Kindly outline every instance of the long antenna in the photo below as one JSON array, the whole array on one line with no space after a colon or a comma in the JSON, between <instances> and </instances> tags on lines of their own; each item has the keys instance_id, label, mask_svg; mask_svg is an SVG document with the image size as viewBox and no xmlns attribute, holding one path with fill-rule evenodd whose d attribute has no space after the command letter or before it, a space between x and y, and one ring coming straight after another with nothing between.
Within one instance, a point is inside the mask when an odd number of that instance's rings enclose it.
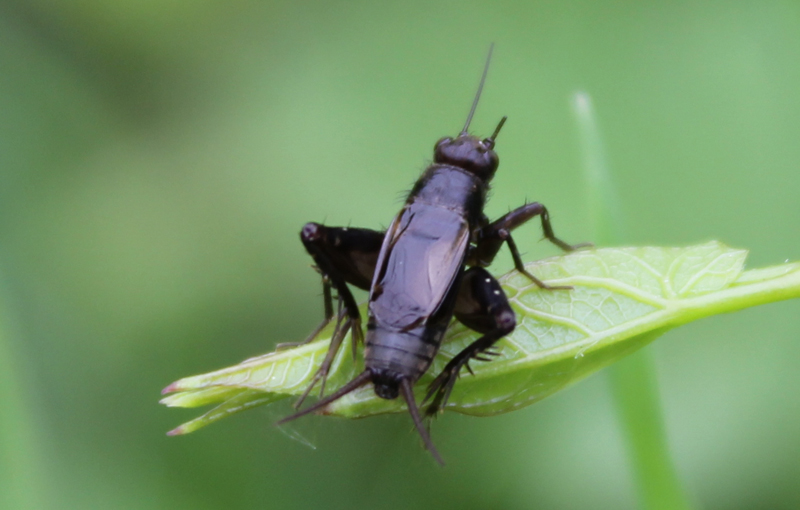
<instances>
[{"instance_id":1,"label":"long antenna","mask_svg":"<svg viewBox=\"0 0 800 510\"><path fill-rule=\"evenodd\" d=\"M434 446L430 436L423 423L415 400L411 383L409 379L405 378L401 380L400 386L401 392L405 400L415 426L423 441L426 447L440 465L444 466L445 463Z\"/></svg>"},{"instance_id":2,"label":"long antenna","mask_svg":"<svg viewBox=\"0 0 800 510\"><path fill-rule=\"evenodd\" d=\"M488 71L493 51L494 44L493 42L490 46L482 76L472 106L461 134L466 134L478 104Z\"/></svg>"},{"instance_id":3,"label":"long antenna","mask_svg":"<svg viewBox=\"0 0 800 510\"><path fill-rule=\"evenodd\" d=\"M496 138L507 119L507 116L503 116L495 130L494 133L483 141L484 145L489 149L493 148L495 144Z\"/></svg>"}]
</instances>

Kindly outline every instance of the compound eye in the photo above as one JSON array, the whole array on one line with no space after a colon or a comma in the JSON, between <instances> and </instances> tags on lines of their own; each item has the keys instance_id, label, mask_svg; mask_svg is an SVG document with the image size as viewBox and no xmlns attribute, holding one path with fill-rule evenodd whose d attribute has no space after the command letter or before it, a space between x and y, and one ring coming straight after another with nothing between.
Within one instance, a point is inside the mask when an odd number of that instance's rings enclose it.
<instances>
[{"instance_id":1,"label":"compound eye","mask_svg":"<svg viewBox=\"0 0 800 510\"><path fill-rule=\"evenodd\" d=\"M454 140L450 137L443 137L436 142L435 146L435 150L439 148L443 144L452 142Z\"/></svg>"}]
</instances>

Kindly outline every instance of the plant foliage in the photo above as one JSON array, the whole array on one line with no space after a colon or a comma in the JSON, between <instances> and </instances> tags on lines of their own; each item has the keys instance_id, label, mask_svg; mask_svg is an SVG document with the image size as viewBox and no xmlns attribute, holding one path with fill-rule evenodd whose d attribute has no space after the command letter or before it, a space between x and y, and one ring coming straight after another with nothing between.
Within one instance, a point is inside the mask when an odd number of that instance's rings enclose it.
<instances>
[{"instance_id":1,"label":"plant foliage","mask_svg":"<svg viewBox=\"0 0 800 510\"><path fill-rule=\"evenodd\" d=\"M475 375L462 374L445 409L479 417L507 412L532 404L639 349L672 328L703 317L800 296L800 262L760 269L744 271L746 251L728 247L716 241L684 248L638 247L606 248L581 251L529 263L527 269L550 284L574 286L573 290L544 291L514 270L499 279L518 317L517 329L498 343L500 354L489 362L474 361L471 365ZM189 433L230 414L303 393L328 349L332 327L323 331L318 340L292 349L270 353L215 372L180 379L165 388L162 403L172 407L196 407L215 403L215 408L169 432L173 435ZM325 413L354 418L404 410L401 400L384 400L376 397L368 385L327 406ZM420 399L426 386L448 361L477 337L476 333L457 323L451 329L431 369L417 385ZM333 364L327 387L331 392L364 369L359 355L354 362L347 349L341 349Z\"/></svg>"}]
</instances>

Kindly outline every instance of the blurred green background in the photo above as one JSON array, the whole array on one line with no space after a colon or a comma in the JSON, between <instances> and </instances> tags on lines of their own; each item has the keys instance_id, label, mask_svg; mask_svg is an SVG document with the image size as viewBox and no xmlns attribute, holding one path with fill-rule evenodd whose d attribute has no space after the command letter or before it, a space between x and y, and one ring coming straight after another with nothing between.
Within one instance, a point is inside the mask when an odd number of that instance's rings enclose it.
<instances>
[{"instance_id":1,"label":"blurred green background","mask_svg":"<svg viewBox=\"0 0 800 510\"><path fill-rule=\"evenodd\" d=\"M405 415L350 421L312 417L294 424L299 441L272 426L290 407L260 408L185 437L167 438L164 433L197 413L158 406L159 390L179 377L220 368L305 336L321 318L320 284L297 237L305 221L378 228L388 223L441 136L457 134L466 115L490 41L496 43L495 58L472 131L487 135L502 115L510 116L497 145L502 161L487 212L493 218L531 198L550 208L557 233L571 243L592 239L571 95L580 90L591 95L626 223L626 244L685 245L714 239L752 250L748 268L800 259L800 4L796 2L340 2L0 0L0 508L208 509L227 508L400 508L629 509L640 504L606 376L602 373L519 413L481 419L448 414L435 423L432 436L449 465L440 470L428 456ZM800 302L786 302L694 323L668 334L652 346L667 438L677 472L692 502L706 509L800 509ZM555 254L532 225L515 237L529 260ZM493 268L498 275L512 266L505 253Z\"/></svg>"}]
</instances>

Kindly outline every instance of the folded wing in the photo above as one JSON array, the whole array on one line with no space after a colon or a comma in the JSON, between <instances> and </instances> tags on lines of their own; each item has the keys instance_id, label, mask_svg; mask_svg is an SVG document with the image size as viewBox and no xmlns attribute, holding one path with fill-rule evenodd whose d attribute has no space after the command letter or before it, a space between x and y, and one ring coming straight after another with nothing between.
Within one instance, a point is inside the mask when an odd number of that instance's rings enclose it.
<instances>
[{"instance_id":1,"label":"folded wing","mask_svg":"<svg viewBox=\"0 0 800 510\"><path fill-rule=\"evenodd\" d=\"M449 209L409 203L398 215L388 229L379 257L370 296L370 315L382 325L402 329L410 329L423 324L439 307L453 284L462 267L469 240L469 227L462 215Z\"/></svg>"}]
</instances>

